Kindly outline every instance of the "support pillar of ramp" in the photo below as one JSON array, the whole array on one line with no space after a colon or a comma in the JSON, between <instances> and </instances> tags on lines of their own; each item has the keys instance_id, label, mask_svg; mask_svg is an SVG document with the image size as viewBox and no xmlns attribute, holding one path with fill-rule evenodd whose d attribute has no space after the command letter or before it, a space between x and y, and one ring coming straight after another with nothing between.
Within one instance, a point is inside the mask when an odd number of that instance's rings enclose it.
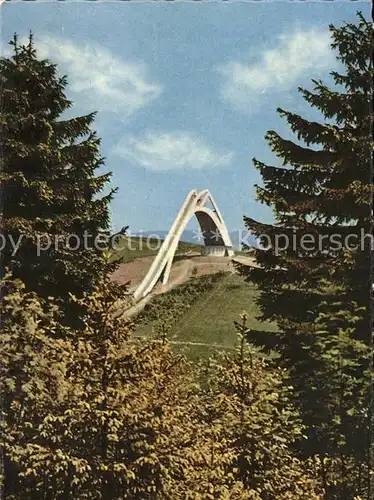
<instances>
[{"instance_id":1,"label":"support pillar of ramp","mask_svg":"<svg viewBox=\"0 0 374 500\"><path fill-rule=\"evenodd\" d=\"M163 284L167 284L169 277L172 264L178 244L187 225L192 217L195 215L199 223L201 231L204 236L204 244L211 249L210 255L218 255L224 247L224 254L231 257L234 253L231 240L222 216L214 199L208 190L204 190L199 192L192 190L187 196L175 219L148 272L134 293L134 298L137 300L149 294L161 277ZM212 205L213 209L206 206L207 202ZM213 247L220 247L215 251Z\"/></svg>"}]
</instances>

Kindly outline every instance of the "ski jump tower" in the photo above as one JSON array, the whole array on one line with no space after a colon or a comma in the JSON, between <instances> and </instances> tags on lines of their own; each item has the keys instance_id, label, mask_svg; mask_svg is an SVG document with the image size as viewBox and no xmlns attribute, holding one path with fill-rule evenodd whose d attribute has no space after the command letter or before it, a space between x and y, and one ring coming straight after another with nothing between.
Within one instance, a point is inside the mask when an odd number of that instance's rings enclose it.
<instances>
[{"instance_id":1,"label":"ski jump tower","mask_svg":"<svg viewBox=\"0 0 374 500\"><path fill-rule=\"evenodd\" d=\"M187 196L176 217L151 266L146 275L134 293L135 300L139 300L151 292L153 288L160 279L164 285L167 283L175 253L179 242L184 230L191 218L195 215L199 223L200 228L205 244L202 248L202 255L221 256L233 256L234 252L232 246L232 242L221 214L215 201L208 190L198 191L192 190ZM210 203L213 208L206 207L206 203Z\"/></svg>"}]
</instances>

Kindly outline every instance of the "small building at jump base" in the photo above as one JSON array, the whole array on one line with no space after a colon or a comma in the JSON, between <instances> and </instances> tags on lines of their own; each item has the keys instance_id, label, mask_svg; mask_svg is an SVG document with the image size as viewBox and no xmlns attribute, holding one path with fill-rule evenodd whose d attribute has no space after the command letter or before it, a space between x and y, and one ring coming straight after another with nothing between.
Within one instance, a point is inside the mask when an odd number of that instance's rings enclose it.
<instances>
[{"instance_id":1,"label":"small building at jump base","mask_svg":"<svg viewBox=\"0 0 374 500\"><path fill-rule=\"evenodd\" d=\"M230 255L230 254L233 250L233 248L222 245L202 245L201 248L201 255L204 256L209 256L224 257Z\"/></svg>"}]
</instances>

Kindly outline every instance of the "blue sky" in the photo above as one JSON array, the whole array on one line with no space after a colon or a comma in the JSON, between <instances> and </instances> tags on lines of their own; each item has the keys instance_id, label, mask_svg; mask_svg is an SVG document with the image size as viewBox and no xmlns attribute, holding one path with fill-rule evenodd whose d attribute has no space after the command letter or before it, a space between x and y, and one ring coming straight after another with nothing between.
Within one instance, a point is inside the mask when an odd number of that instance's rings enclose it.
<instances>
[{"instance_id":1,"label":"blue sky","mask_svg":"<svg viewBox=\"0 0 374 500\"><path fill-rule=\"evenodd\" d=\"M278 166L280 162L270 151L264 139L266 131L272 129L284 136L291 137L286 125L275 113L278 106L300 113L309 118L319 118L302 100L296 90L299 85L310 87L311 78L329 79L328 73L337 64L329 46L328 24L354 20L356 11L361 10L369 19L370 3L351 2L322 3L98 3L7 3L0 6L2 41L6 43L16 31L21 38L33 30L40 54L59 64L61 74L67 74L69 82L67 96L74 101L74 114L82 114L97 110L96 128L102 139L102 153L106 158L106 169L113 172L113 184L120 188L112 207L113 224L116 229L129 224L131 231L168 229L187 193L192 189L210 189L230 230L242 229L243 214L265 222L271 221L272 215L269 209L255 201L254 184L262 182L251 161L252 157Z\"/></svg>"}]
</instances>

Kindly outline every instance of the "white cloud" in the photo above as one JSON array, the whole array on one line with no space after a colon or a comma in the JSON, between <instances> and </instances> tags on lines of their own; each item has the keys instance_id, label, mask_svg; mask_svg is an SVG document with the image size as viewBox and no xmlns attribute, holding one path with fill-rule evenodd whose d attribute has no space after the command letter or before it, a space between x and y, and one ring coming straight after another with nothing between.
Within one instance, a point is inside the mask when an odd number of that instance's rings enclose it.
<instances>
[{"instance_id":1,"label":"white cloud","mask_svg":"<svg viewBox=\"0 0 374 500\"><path fill-rule=\"evenodd\" d=\"M48 58L53 62L57 62L61 67L60 71L67 74L69 84L68 92L80 93L79 100L87 102L97 110L116 112L128 116L145 106L159 95L161 91L160 85L149 81L146 65L140 62L131 62L122 59L103 47L86 43L82 44L76 44L69 40L56 38L48 35L44 35L36 39L36 45L39 56Z\"/></svg>"},{"instance_id":2,"label":"white cloud","mask_svg":"<svg viewBox=\"0 0 374 500\"><path fill-rule=\"evenodd\" d=\"M179 132L170 133L162 132L160 133L149 133L143 138L139 139L132 137L125 138L119 143L114 152L119 155L144 168L155 171L164 171L188 169L201 169L221 167L230 164L233 154L231 153L219 153L215 151L202 140L194 135L189 133Z\"/></svg>"},{"instance_id":3,"label":"white cloud","mask_svg":"<svg viewBox=\"0 0 374 500\"><path fill-rule=\"evenodd\" d=\"M330 46L331 41L329 32L321 29L312 28L307 30L297 29L290 33L280 35L273 49L264 49L256 54L254 62L248 63L232 61L219 68L219 72L225 77L221 89L221 94L224 99L230 101L233 105L241 107L255 104L261 94L266 94L267 91L280 91L292 88L300 84L300 79L306 76L311 77L318 75L319 70L331 69L336 60Z\"/></svg>"}]
</instances>

